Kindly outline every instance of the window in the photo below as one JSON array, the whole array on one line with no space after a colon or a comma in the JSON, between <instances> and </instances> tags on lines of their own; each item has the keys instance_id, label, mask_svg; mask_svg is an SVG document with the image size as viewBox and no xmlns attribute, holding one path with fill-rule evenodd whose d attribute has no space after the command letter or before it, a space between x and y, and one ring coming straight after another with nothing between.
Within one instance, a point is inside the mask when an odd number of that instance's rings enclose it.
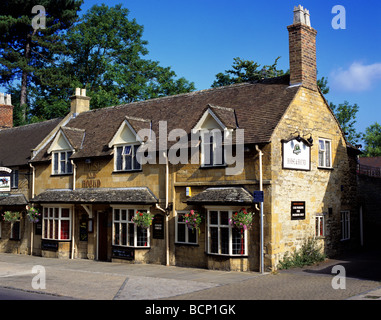
<instances>
[{"instance_id":1,"label":"window","mask_svg":"<svg viewBox=\"0 0 381 320\"><path fill-rule=\"evenodd\" d=\"M19 220L11 223L11 228L10 239L15 240L20 240L21 234L20 222Z\"/></svg>"},{"instance_id":2,"label":"window","mask_svg":"<svg viewBox=\"0 0 381 320\"><path fill-rule=\"evenodd\" d=\"M330 168L332 167L331 160L331 141L326 139L319 139L319 162L318 166L321 167L326 168Z\"/></svg>"},{"instance_id":3,"label":"window","mask_svg":"<svg viewBox=\"0 0 381 320\"><path fill-rule=\"evenodd\" d=\"M324 237L325 235L324 218L324 216L322 215L317 215L315 219L316 220L315 231L315 236L318 237Z\"/></svg>"},{"instance_id":4,"label":"window","mask_svg":"<svg viewBox=\"0 0 381 320\"><path fill-rule=\"evenodd\" d=\"M187 212L178 212L176 218L176 243L193 244L197 244L198 239L197 241L198 235L197 237L198 232L190 230L187 226L184 219L184 214L189 213Z\"/></svg>"},{"instance_id":5,"label":"window","mask_svg":"<svg viewBox=\"0 0 381 320\"><path fill-rule=\"evenodd\" d=\"M208 253L212 254L227 255L247 255L247 231L243 229L241 233L241 231L237 229L232 227L229 223L229 219L232 216L233 210L209 210L207 219L208 223Z\"/></svg>"},{"instance_id":6,"label":"window","mask_svg":"<svg viewBox=\"0 0 381 320\"><path fill-rule=\"evenodd\" d=\"M225 158L223 144L224 138L223 140L224 131L216 129L211 130L203 130L201 133L201 162L203 167L221 166L225 165Z\"/></svg>"},{"instance_id":7,"label":"window","mask_svg":"<svg viewBox=\"0 0 381 320\"><path fill-rule=\"evenodd\" d=\"M56 240L71 240L71 212L70 208L60 207L44 207L43 210L43 239Z\"/></svg>"},{"instance_id":8,"label":"window","mask_svg":"<svg viewBox=\"0 0 381 320\"><path fill-rule=\"evenodd\" d=\"M53 165L53 174L68 174L72 173L72 164L70 160L71 159L69 159L73 152L71 151L62 151L58 152L53 152L53 159L52 157Z\"/></svg>"},{"instance_id":9,"label":"window","mask_svg":"<svg viewBox=\"0 0 381 320\"><path fill-rule=\"evenodd\" d=\"M141 165L138 161L137 156L137 151L140 145L125 145L121 146L116 146L115 149L115 161L114 165L115 171L126 171L139 170L141 169Z\"/></svg>"},{"instance_id":10,"label":"window","mask_svg":"<svg viewBox=\"0 0 381 320\"><path fill-rule=\"evenodd\" d=\"M12 189L16 189L18 188L18 184L19 172L18 170L13 170L11 174L11 187Z\"/></svg>"},{"instance_id":11,"label":"window","mask_svg":"<svg viewBox=\"0 0 381 320\"><path fill-rule=\"evenodd\" d=\"M147 212L147 210L133 209L113 208L113 245L117 246L136 247L150 247L149 239L150 237L149 233L149 229L142 228L137 226L133 223L132 219L137 212Z\"/></svg>"},{"instance_id":12,"label":"window","mask_svg":"<svg viewBox=\"0 0 381 320\"><path fill-rule=\"evenodd\" d=\"M342 211L341 214L341 227L342 235L341 240L346 240L350 239L350 212L348 211Z\"/></svg>"}]
</instances>

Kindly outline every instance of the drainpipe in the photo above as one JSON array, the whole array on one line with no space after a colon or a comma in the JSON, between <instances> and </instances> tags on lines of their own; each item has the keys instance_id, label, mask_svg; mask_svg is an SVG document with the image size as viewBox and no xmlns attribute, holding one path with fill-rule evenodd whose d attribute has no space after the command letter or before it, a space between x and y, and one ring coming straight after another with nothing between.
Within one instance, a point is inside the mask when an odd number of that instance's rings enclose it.
<instances>
[{"instance_id":1,"label":"drainpipe","mask_svg":"<svg viewBox=\"0 0 381 320\"><path fill-rule=\"evenodd\" d=\"M72 242L71 255L71 259L74 259L75 240L75 205L73 205L72 208Z\"/></svg>"},{"instance_id":2,"label":"drainpipe","mask_svg":"<svg viewBox=\"0 0 381 320\"><path fill-rule=\"evenodd\" d=\"M263 202L261 202L260 205L260 270L263 275L264 271L264 249L263 251L264 244L264 240L263 211ZM262 166L262 160L263 152L259 149L258 145L255 145L256 150L259 154L259 160L260 180L260 191L263 191Z\"/></svg>"},{"instance_id":3,"label":"drainpipe","mask_svg":"<svg viewBox=\"0 0 381 320\"><path fill-rule=\"evenodd\" d=\"M29 164L32 169L32 191L31 198L35 197L34 196L35 174L35 168L30 162ZM30 254L32 257L33 253L33 245L34 241L33 232L34 231L33 228L34 224L32 223L30 224L31 228L31 245Z\"/></svg>"},{"instance_id":4,"label":"drainpipe","mask_svg":"<svg viewBox=\"0 0 381 320\"><path fill-rule=\"evenodd\" d=\"M73 160L70 160L73 167L73 184L72 186L73 192L76 188L76 171L77 167L74 162Z\"/></svg>"},{"instance_id":5,"label":"drainpipe","mask_svg":"<svg viewBox=\"0 0 381 320\"><path fill-rule=\"evenodd\" d=\"M166 177L165 196L166 200L165 205L166 212L165 217L165 232L166 252L166 266L169 266L169 232L168 227L169 225L168 220L169 212L167 211L168 209L168 199L169 193L168 195L169 183L169 164L168 159L167 152L166 150L163 154L166 160Z\"/></svg>"}]
</instances>

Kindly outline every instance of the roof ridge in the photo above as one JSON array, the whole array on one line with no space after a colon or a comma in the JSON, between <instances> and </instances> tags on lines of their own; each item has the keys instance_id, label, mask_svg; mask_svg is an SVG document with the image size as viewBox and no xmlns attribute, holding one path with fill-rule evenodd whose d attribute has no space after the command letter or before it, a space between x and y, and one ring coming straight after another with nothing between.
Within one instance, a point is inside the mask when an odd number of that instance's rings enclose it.
<instances>
[{"instance_id":1,"label":"roof ridge","mask_svg":"<svg viewBox=\"0 0 381 320\"><path fill-rule=\"evenodd\" d=\"M24 128L36 125L46 124L50 122L56 121L60 119L63 119L63 117L58 117L60 118L57 118L46 120L40 122L36 122L27 124L20 126L13 127L9 128L4 128L0 129L0 132L5 131L16 129Z\"/></svg>"}]
</instances>

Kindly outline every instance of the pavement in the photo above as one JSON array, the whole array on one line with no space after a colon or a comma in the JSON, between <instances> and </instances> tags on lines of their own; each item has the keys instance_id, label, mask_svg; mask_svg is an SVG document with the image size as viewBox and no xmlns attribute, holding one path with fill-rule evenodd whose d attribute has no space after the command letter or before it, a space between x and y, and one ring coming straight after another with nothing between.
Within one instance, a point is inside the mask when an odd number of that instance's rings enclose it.
<instances>
[{"instance_id":1,"label":"pavement","mask_svg":"<svg viewBox=\"0 0 381 320\"><path fill-rule=\"evenodd\" d=\"M336 260L331 259L314 266L263 274L255 272L232 272L149 264L132 264L103 262L81 259L70 260L46 258L35 256L19 255L0 253L0 288L14 289L41 294L41 301L50 296L86 300L251 300L381 300L381 253L372 251L353 254ZM334 265L341 265L345 273L332 273ZM339 284L339 288L334 288L333 283ZM346 278L337 278L344 275Z\"/></svg>"}]
</instances>

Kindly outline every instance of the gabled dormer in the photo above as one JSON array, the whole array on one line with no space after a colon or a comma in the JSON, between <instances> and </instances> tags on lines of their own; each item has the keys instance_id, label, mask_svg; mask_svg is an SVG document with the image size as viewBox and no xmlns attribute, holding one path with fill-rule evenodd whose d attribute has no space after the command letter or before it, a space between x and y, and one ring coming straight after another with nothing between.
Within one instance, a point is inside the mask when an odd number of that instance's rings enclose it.
<instances>
[{"instance_id":1,"label":"gabled dormer","mask_svg":"<svg viewBox=\"0 0 381 320\"><path fill-rule=\"evenodd\" d=\"M85 131L80 129L65 127L61 127L58 131L53 140L50 146L47 151L51 155L52 163L52 175L72 174L73 168L70 157L82 146L85 135Z\"/></svg>"},{"instance_id":2,"label":"gabled dormer","mask_svg":"<svg viewBox=\"0 0 381 320\"><path fill-rule=\"evenodd\" d=\"M233 132L238 126L234 109L210 105L210 103L199 120L192 129L193 133L199 132L201 139L201 167L209 167L226 166L225 158L224 141L232 136Z\"/></svg>"},{"instance_id":3,"label":"gabled dormer","mask_svg":"<svg viewBox=\"0 0 381 320\"><path fill-rule=\"evenodd\" d=\"M139 132L141 130L151 130L151 120L144 119L126 116L108 145L110 148L114 148L114 172L123 172L141 170L141 165L137 158L137 151L141 144L145 142L145 134L140 137Z\"/></svg>"}]
</instances>

